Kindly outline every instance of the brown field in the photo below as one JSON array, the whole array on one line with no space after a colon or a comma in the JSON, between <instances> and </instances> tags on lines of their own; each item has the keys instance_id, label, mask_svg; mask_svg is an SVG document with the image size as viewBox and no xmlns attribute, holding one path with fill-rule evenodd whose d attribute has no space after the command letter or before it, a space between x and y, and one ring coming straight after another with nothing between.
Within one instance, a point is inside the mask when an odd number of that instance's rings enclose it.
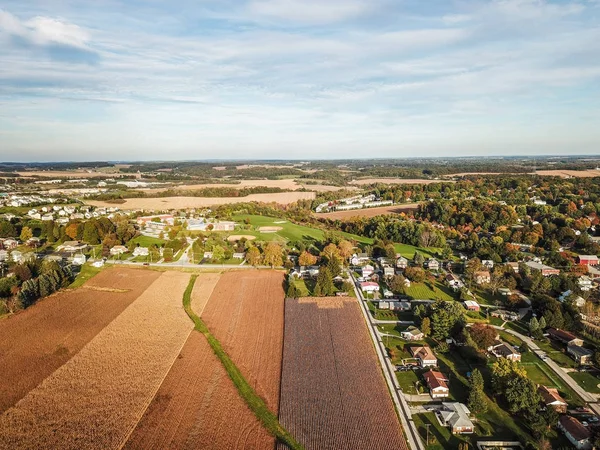
<instances>
[{"instance_id":1,"label":"brown field","mask_svg":"<svg viewBox=\"0 0 600 450\"><path fill-rule=\"evenodd\" d=\"M393 214L397 214L417 209L420 203L411 203L409 204L405 204L389 206L362 209L345 211L339 211L327 213L315 213L314 216L318 218L337 219L346 219L354 217L372 217L380 215Z\"/></svg>"},{"instance_id":2,"label":"brown field","mask_svg":"<svg viewBox=\"0 0 600 450\"><path fill-rule=\"evenodd\" d=\"M19 176L26 177L62 178L89 178L123 176L127 175L134 176L137 174L120 173L119 169L126 166L121 165L120 167L108 168L104 171L88 172L83 170L63 171L29 171L17 172Z\"/></svg>"},{"instance_id":3,"label":"brown field","mask_svg":"<svg viewBox=\"0 0 600 450\"><path fill-rule=\"evenodd\" d=\"M228 183L200 184L179 185L173 187L173 189L184 190L198 190L206 188L215 188L219 187L230 188L235 188L239 189L249 187L269 187L293 190L298 190L304 188L308 190L319 192L335 191L345 188L341 187L319 184L315 185L302 183L301 180L288 179L274 180L265 179L261 180L240 180L234 184ZM164 191L164 188L149 188L147 189L139 189L146 192L157 192Z\"/></svg>"},{"instance_id":4,"label":"brown field","mask_svg":"<svg viewBox=\"0 0 600 450\"><path fill-rule=\"evenodd\" d=\"M252 240L256 239L256 236L248 235L231 235L226 239L230 242L238 241L244 238L247 240Z\"/></svg>"},{"instance_id":5,"label":"brown field","mask_svg":"<svg viewBox=\"0 0 600 450\"><path fill-rule=\"evenodd\" d=\"M284 272L270 270L260 271L232 271L224 273L217 284L201 316L211 331L219 341L250 384L265 401L268 407L274 412L278 411L283 335L284 294L282 285L284 278Z\"/></svg>"},{"instance_id":6,"label":"brown field","mask_svg":"<svg viewBox=\"0 0 600 450\"><path fill-rule=\"evenodd\" d=\"M270 233L279 231L283 229L282 227L278 226L263 226L258 228L258 231L265 233Z\"/></svg>"},{"instance_id":7,"label":"brown field","mask_svg":"<svg viewBox=\"0 0 600 450\"><path fill-rule=\"evenodd\" d=\"M220 450L237 449L259 449L272 450L274 446L274 439L261 425L242 399L219 361L203 336L197 332L192 332L181 352L141 420L125 445L125 449L167 449L199 448Z\"/></svg>"},{"instance_id":8,"label":"brown field","mask_svg":"<svg viewBox=\"0 0 600 450\"><path fill-rule=\"evenodd\" d=\"M443 182L451 182L447 180L438 180L416 179L388 178L367 178L365 179L360 179L351 181L350 184L359 185L367 185L376 183L387 184L429 184Z\"/></svg>"},{"instance_id":9,"label":"brown field","mask_svg":"<svg viewBox=\"0 0 600 450\"><path fill-rule=\"evenodd\" d=\"M98 207L112 207L116 206L123 210L141 209L148 210L161 210L198 208L218 205L251 202L273 202L281 204L288 204L293 203L299 200L311 200L315 198L315 192L285 192L283 193L261 194L252 194L245 197L175 197L153 198L138 198L126 199L125 203L117 204L100 201L84 200L85 203Z\"/></svg>"},{"instance_id":10,"label":"brown field","mask_svg":"<svg viewBox=\"0 0 600 450\"><path fill-rule=\"evenodd\" d=\"M583 178L600 177L600 170L591 169L589 170L539 170L535 172L535 175L544 176L557 176L563 178L568 178L572 177L579 178Z\"/></svg>"},{"instance_id":11,"label":"brown field","mask_svg":"<svg viewBox=\"0 0 600 450\"><path fill-rule=\"evenodd\" d=\"M319 299L285 299L285 332L279 417L281 423L308 450L408 449L400 424L357 303L355 299L336 299L338 303L324 302ZM283 444L277 448L286 449Z\"/></svg>"},{"instance_id":12,"label":"brown field","mask_svg":"<svg viewBox=\"0 0 600 450\"><path fill-rule=\"evenodd\" d=\"M31 448L92 449L118 448L124 443L144 413L171 367L188 337L193 326L183 309L182 297L189 280L189 274L178 272L164 272L126 309L93 338L86 346L0 417L0 448ZM92 292L101 298L108 293Z\"/></svg>"},{"instance_id":13,"label":"brown field","mask_svg":"<svg viewBox=\"0 0 600 450\"><path fill-rule=\"evenodd\" d=\"M60 292L39 302L26 310L0 322L0 414L15 404L47 377L60 367L76 354L104 328L129 306L160 274L159 272L133 269L110 269L103 271L90 280L81 289ZM127 291L98 293L87 288L91 287L101 288L108 286L113 286Z\"/></svg>"},{"instance_id":14,"label":"brown field","mask_svg":"<svg viewBox=\"0 0 600 450\"><path fill-rule=\"evenodd\" d=\"M198 276L195 282L191 297L191 308L197 315L201 316L204 309L221 275L220 273L203 273Z\"/></svg>"}]
</instances>

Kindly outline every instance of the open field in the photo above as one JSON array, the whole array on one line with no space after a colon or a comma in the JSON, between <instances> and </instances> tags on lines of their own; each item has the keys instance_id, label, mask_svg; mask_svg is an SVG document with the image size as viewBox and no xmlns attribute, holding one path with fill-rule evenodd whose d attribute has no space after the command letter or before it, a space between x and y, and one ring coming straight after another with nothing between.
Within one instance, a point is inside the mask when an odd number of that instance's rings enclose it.
<instances>
[{"instance_id":1,"label":"open field","mask_svg":"<svg viewBox=\"0 0 600 450\"><path fill-rule=\"evenodd\" d=\"M448 180L440 180L418 179L387 178L365 178L351 181L350 184L362 186L363 185L367 185L379 183L382 184L428 184L444 182L452 182Z\"/></svg>"},{"instance_id":2,"label":"open field","mask_svg":"<svg viewBox=\"0 0 600 450\"><path fill-rule=\"evenodd\" d=\"M75 355L103 329L129 306L160 274L159 272L131 269L107 269L90 280L80 289L60 292L39 302L27 309L13 316L0 321L0 352L2 363L0 367L0 412L4 412ZM102 287L122 288L117 290L100 293L92 288Z\"/></svg>"},{"instance_id":3,"label":"open field","mask_svg":"<svg viewBox=\"0 0 600 450\"><path fill-rule=\"evenodd\" d=\"M241 239L252 240L256 239L256 236L250 235L231 235L227 237L227 241L231 242L235 242L241 240Z\"/></svg>"},{"instance_id":4,"label":"open field","mask_svg":"<svg viewBox=\"0 0 600 450\"><path fill-rule=\"evenodd\" d=\"M280 410L280 421L308 450L347 449L408 449L405 440L363 319L355 299L338 298L336 307L328 302L324 305L322 299L285 299L285 331Z\"/></svg>"},{"instance_id":5,"label":"open field","mask_svg":"<svg viewBox=\"0 0 600 450\"><path fill-rule=\"evenodd\" d=\"M283 288L284 272L270 270L259 271L252 270L240 272L232 271L223 274L216 285L202 313L201 317L249 383L264 400L271 411L278 412L283 338L284 293Z\"/></svg>"},{"instance_id":6,"label":"open field","mask_svg":"<svg viewBox=\"0 0 600 450\"><path fill-rule=\"evenodd\" d=\"M88 204L98 207L112 207L117 206L122 210L142 209L149 210L188 209L219 205L250 202L257 202L287 204L293 203L299 200L312 200L316 197L314 192L282 192L284 193L253 194L243 197L175 197L153 198L137 198L125 199L125 202L117 204L103 201L83 200Z\"/></svg>"},{"instance_id":7,"label":"open field","mask_svg":"<svg viewBox=\"0 0 600 450\"><path fill-rule=\"evenodd\" d=\"M128 175L132 177L136 175L132 173L120 173L120 169L116 168L106 168L106 171L102 172L88 172L84 170L62 171L29 171L17 172L19 176L26 177L63 178L79 178L77 179L86 178L111 177L127 176Z\"/></svg>"},{"instance_id":8,"label":"open field","mask_svg":"<svg viewBox=\"0 0 600 450\"><path fill-rule=\"evenodd\" d=\"M334 219L332 220L338 219L342 220L354 217L372 217L380 215L393 214L397 214L417 209L420 203L411 203L409 204L404 204L389 206L379 207L345 211L338 211L327 213L314 213L315 217L319 218Z\"/></svg>"},{"instance_id":9,"label":"open field","mask_svg":"<svg viewBox=\"0 0 600 450\"><path fill-rule=\"evenodd\" d=\"M235 387L203 335L193 331L150 405L134 430L124 448L129 449L205 448L220 450L233 449L274 449L274 439L262 426L239 395Z\"/></svg>"},{"instance_id":10,"label":"open field","mask_svg":"<svg viewBox=\"0 0 600 450\"><path fill-rule=\"evenodd\" d=\"M191 296L191 305L192 309L197 315L201 316L208 301L215 287L221 276L221 273L201 273L197 278L194 285Z\"/></svg>"},{"instance_id":11,"label":"open field","mask_svg":"<svg viewBox=\"0 0 600 450\"><path fill-rule=\"evenodd\" d=\"M144 413L178 355L193 327L183 308L182 297L189 280L189 274L178 272L164 272L122 313L102 330L83 349L31 391L0 418L0 448L50 448L75 449L119 448L125 441ZM118 288L128 283L128 276L122 277L109 287ZM98 296L107 294L94 292Z\"/></svg>"},{"instance_id":12,"label":"open field","mask_svg":"<svg viewBox=\"0 0 600 450\"><path fill-rule=\"evenodd\" d=\"M294 190L305 189L317 192L325 192L346 189L344 187L316 184L308 184L304 183L300 180L288 179L282 179L274 180L266 179L260 180L238 180L234 183L194 184L172 186L172 189L183 190L199 190L207 188L216 188L220 187L231 188L264 187L268 187ZM146 192L160 192L166 190L163 188L140 189ZM353 187L349 189L357 189Z\"/></svg>"},{"instance_id":13,"label":"open field","mask_svg":"<svg viewBox=\"0 0 600 450\"><path fill-rule=\"evenodd\" d=\"M589 170L539 170L535 172L536 175L543 176L557 176L563 178L567 178L574 177L579 178L600 177L600 170L591 169Z\"/></svg>"}]
</instances>

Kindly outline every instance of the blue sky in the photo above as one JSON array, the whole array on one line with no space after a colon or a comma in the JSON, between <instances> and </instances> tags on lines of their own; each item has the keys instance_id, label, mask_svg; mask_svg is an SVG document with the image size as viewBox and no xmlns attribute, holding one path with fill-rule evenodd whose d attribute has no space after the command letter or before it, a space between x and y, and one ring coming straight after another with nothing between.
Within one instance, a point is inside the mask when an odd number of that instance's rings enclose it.
<instances>
[{"instance_id":1,"label":"blue sky","mask_svg":"<svg viewBox=\"0 0 600 450\"><path fill-rule=\"evenodd\" d=\"M0 4L0 160L21 161L34 160L251 159L270 158L285 159L483 155L566 154L600 154L600 0L485 0L221 0L143 1L3 0Z\"/></svg>"}]
</instances>

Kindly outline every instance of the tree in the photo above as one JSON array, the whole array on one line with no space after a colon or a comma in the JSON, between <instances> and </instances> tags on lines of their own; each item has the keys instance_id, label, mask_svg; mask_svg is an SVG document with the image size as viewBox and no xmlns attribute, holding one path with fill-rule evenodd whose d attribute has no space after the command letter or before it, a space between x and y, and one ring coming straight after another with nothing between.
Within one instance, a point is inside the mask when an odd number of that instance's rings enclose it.
<instances>
[{"instance_id":1,"label":"tree","mask_svg":"<svg viewBox=\"0 0 600 450\"><path fill-rule=\"evenodd\" d=\"M18 264L13 268L13 272L16 277L23 282L24 282L31 279L32 277L32 273L28 266L25 264Z\"/></svg>"},{"instance_id":2,"label":"tree","mask_svg":"<svg viewBox=\"0 0 600 450\"><path fill-rule=\"evenodd\" d=\"M265 264L272 266L270 267L281 266L283 263L282 249L280 245L274 242L269 242L265 248L263 257Z\"/></svg>"},{"instance_id":3,"label":"tree","mask_svg":"<svg viewBox=\"0 0 600 450\"><path fill-rule=\"evenodd\" d=\"M484 382L481 373L478 369L473 369L469 380L470 382L470 391L468 401L468 407L471 412L475 414L482 414L486 412L488 407L487 400L484 390Z\"/></svg>"},{"instance_id":4,"label":"tree","mask_svg":"<svg viewBox=\"0 0 600 450\"><path fill-rule=\"evenodd\" d=\"M71 223L66 227L65 232L65 234L70 238L73 240L77 240L78 230L78 224L76 223Z\"/></svg>"},{"instance_id":5,"label":"tree","mask_svg":"<svg viewBox=\"0 0 600 450\"><path fill-rule=\"evenodd\" d=\"M335 291L335 287L333 283L332 277L327 267L321 267L318 275L316 284L314 290L314 294L318 297L332 295Z\"/></svg>"},{"instance_id":6,"label":"tree","mask_svg":"<svg viewBox=\"0 0 600 450\"><path fill-rule=\"evenodd\" d=\"M429 317L425 317L422 321L420 327L421 332L426 336L429 336L431 333L431 321Z\"/></svg>"},{"instance_id":7,"label":"tree","mask_svg":"<svg viewBox=\"0 0 600 450\"><path fill-rule=\"evenodd\" d=\"M422 266L424 262L424 258L422 254L417 251L416 251L413 257L413 262L418 266Z\"/></svg>"},{"instance_id":8,"label":"tree","mask_svg":"<svg viewBox=\"0 0 600 450\"><path fill-rule=\"evenodd\" d=\"M325 257L328 260L339 256L339 252L338 248L335 244L331 243L325 247L321 253L321 256Z\"/></svg>"},{"instance_id":9,"label":"tree","mask_svg":"<svg viewBox=\"0 0 600 450\"><path fill-rule=\"evenodd\" d=\"M396 255L396 251L394 245L390 243L385 246L385 250L386 256L387 258L393 261L394 260Z\"/></svg>"},{"instance_id":10,"label":"tree","mask_svg":"<svg viewBox=\"0 0 600 450\"><path fill-rule=\"evenodd\" d=\"M222 246L218 245L214 245L212 249L213 257L211 257L215 260L219 261L224 259L225 255L225 250Z\"/></svg>"},{"instance_id":11,"label":"tree","mask_svg":"<svg viewBox=\"0 0 600 450\"><path fill-rule=\"evenodd\" d=\"M341 271L341 267L339 259L339 257L335 256L328 260L327 267L331 275L331 276L335 278L336 276L340 275Z\"/></svg>"},{"instance_id":12,"label":"tree","mask_svg":"<svg viewBox=\"0 0 600 450\"><path fill-rule=\"evenodd\" d=\"M338 245L339 254L345 263L347 263L349 259L352 255L353 253L354 247L351 242L350 242L346 240L341 240Z\"/></svg>"},{"instance_id":13,"label":"tree","mask_svg":"<svg viewBox=\"0 0 600 450\"><path fill-rule=\"evenodd\" d=\"M530 333L535 333L538 329L539 331L539 323L536 317L534 317L530 320L529 325L529 329Z\"/></svg>"},{"instance_id":14,"label":"tree","mask_svg":"<svg viewBox=\"0 0 600 450\"><path fill-rule=\"evenodd\" d=\"M295 298L293 299L299 298L301 294L295 283L291 282L290 283L287 292L286 296L289 298Z\"/></svg>"},{"instance_id":15,"label":"tree","mask_svg":"<svg viewBox=\"0 0 600 450\"><path fill-rule=\"evenodd\" d=\"M478 349L485 350L491 346L492 346L496 339L497 333L495 329L487 325L479 323L477 323L470 327L469 332Z\"/></svg>"},{"instance_id":16,"label":"tree","mask_svg":"<svg viewBox=\"0 0 600 450\"><path fill-rule=\"evenodd\" d=\"M524 369L514 361L503 358L499 358L491 367L492 377L492 385L496 393L503 393L509 379L517 376L526 377L527 375Z\"/></svg>"},{"instance_id":17,"label":"tree","mask_svg":"<svg viewBox=\"0 0 600 450\"><path fill-rule=\"evenodd\" d=\"M317 257L313 255L307 251L303 251L300 255L298 261L300 266L310 266L315 265L317 261Z\"/></svg>"},{"instance_id":18,"label":"tree","mask_svg":"<svg viewBox=\"0 0 600 450\"><path fill-rule=\"evenodd\" d=\"M546 321L544 317L542 316L539 321L539 328L540 330L544 330L545 329L547 325L546 326Z\"/></svg>"},{"instance_id":19,"label":"tree","mask_svg":"<svg viewBox=\"0 0 600 450\"><path fill-rule=\"evenodd\" d=\"M390 281L389 286L392 292L396 294L403 294L405 291L405 286L406 279L401 275L394 275Z\"/></svg>"},{"instance_id":20,"label":"tree","mask_svg":"<svg viewBox=\"0 0 600 450\"><path fill-rule=\"evenodd\" d=\"M20 240L25 243L30 239L33 237L33 233L30 227L24 226L21 231L20 236Z\"/></svg>"},{"instance_id":21,"label":"tree","mask_svg":"<svg viewBox=\"0 0 600 450\"><path fill-rule=\"evenodd\" d=\"M504 394L509 406L509 411L512 413L527 412L533 413L538 407L540 401L540 397L534 382L526 376L514 375L507 380Z\"/></svg>"},{"instance_id":22,"label":"tree","mask_svg":"<svg viewBox=\"0 0 600 450\"><path fill-rule=\"evenodd\" d=\"M432 332L431 335L435 340L444 340L455 332L459 331L464 325L464 315L465 311L461 304L454 302L449 302L439 301L434 305L433 312L430 316Z\"/></svg>"},{"instance_id":23,"label":"tree","mask_svg":"<svg viewBox=\"0 0 600 450\"><path fill-rule=\"evenodd\" d=\"M95 222L90 220L85 223L83 231L83 241L91 245L96 245L100 243L100 239L98 231Z\"/></svg>"},{"instance_id":24,"label":"tree","mask_svg":"<svg viewBox=\"0 0 600 450\"><path fill-rule=\"evenodd\" d=\"M246 258L249 264L253 266L256 266L260 264L261 256L260 251L257 247L253 246L248 249L248 250L246 254Z\"/></svg>"},{"instance_id":25,"label":"tree","mask_svg":"<svg viewBox=\"0 0 600 450\"><path fill-rule=\"evenodd\" d=\"M416 283L420 283L424 281L426 276L425 271L422 269L418 267L408 267L404 270L404 274L407 278Z\"/></svg>"}]
</instances>

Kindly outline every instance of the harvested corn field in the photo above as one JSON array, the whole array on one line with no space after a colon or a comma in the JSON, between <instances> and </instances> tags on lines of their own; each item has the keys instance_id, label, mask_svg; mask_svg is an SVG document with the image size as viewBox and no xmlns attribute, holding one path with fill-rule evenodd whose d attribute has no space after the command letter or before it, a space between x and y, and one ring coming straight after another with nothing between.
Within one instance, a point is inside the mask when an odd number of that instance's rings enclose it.
<instances>
[{"instance_id":1,"label":"harvested corn field","mask_svg":"<svg viewBox=\"0 0 600 450\"><path fill-rule=\"evenodd\" d=\"M165 272L160 275L128 308L101 331L78 353L0 417L0 448L20 449L25 448L100 449L121 447L137 424L156 393L188 337L193 326L183 309L182 297L189 280L189 274L177 272ZM91 292L102 297L108 293Z\"/></svg>"},{"instance_id":2,"label":"harvested corn field","mask_svg":"<svg viewBox=\"0 0 600 450\"><path fill-rule=\"evenodd\" d=\"M107 269L90 280L80 289L60 292L7 319L0 321L0 410L0 414L13 406L31 390L77 353L114 319L126 309L161 273L153 271L129 269ZM98 288L115 286L121 290L99 293L88 288L92 286Z\"/></svg>"},{"instance_id":3,"label":"harvested corn field","mask_svg":"<svg viewBox=\"0 0 600 450\"><path fill-rule=\"evenodd\" d=\"M276 413L278 409L283 335L284 294L283 287L284 273L272 270L258 271L227 271L220 278L201 316L210 330L221 343L223 347L249 383L265 401L270 410Z\"/></svg>"},{"instance_id":4,"label":"harvested corn field","mask_svg":"<svg viewBox=\"0 0 600 450\"><path fill-rule=\"evenodd\" d=\"M201 316L204 309L221 275L220 273L204 273L197 276L191 296L191 305L192 309L197 315Z\"/></svg>"},{"instance_id":5,"label":"harvested corn field","mask_svg":"<svg viewBox=\"0 0 600 450\"><path fill-rule=\"evenodd\" d=\"M217 450L240 449L261 449L270 450L274 448L274 439L262 426L241 398L232 382L202 334L193 331L155 397L125 446L126 449L208 448Z\"/></svg>"},{"instance_id":6,"label":"harvested corn field","mask_svg":"<svg viewBox=\"0 0 600 450\"><path fill-rule=\"evenodd\" d=\"M334 305L315 299L304 298L300 300L285 299L285 331L279 415L281 424L308 450L359 450L408 449L401 428L357 303L354 299L341 300ZM279 449L287 448L279 443Z\"/></svg>"}]
</instances>

